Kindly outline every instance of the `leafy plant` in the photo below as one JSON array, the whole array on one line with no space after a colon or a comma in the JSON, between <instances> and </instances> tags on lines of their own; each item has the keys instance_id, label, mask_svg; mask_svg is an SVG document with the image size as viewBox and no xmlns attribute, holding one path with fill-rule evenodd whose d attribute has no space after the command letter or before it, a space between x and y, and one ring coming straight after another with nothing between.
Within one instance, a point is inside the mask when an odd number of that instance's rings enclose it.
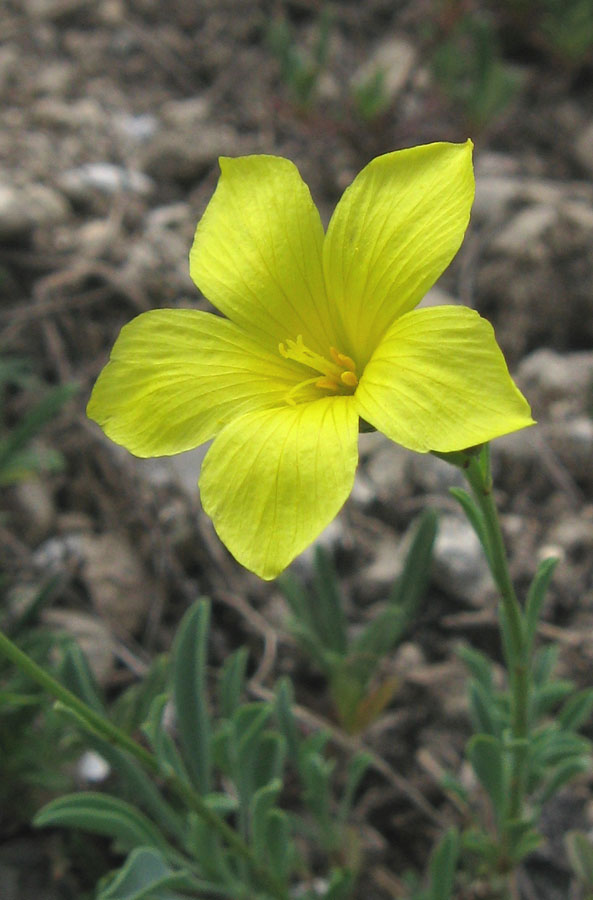
<instances>
[{"instance_id":1,"label":"leafy plant","mask_svg":"<svg viewBox=\"0 0 593 900\"><path fill-rule=\"evenodd\" d=\"M401 574L393 586L382 612L353 637L348 630L338 577L330 556L319 544L316 548L313 584L310 591L292 575L286 575L279 582L292 614L290 628L301 645L327 677L332 698L340 724L348 733L359 733L375 720L392 698L397 686L393 678L377 679L381 663L400 641L416 614L429 578L431 555L437 527L436 514L430 510L423 513L413 528L413 534Z\"/></svg>"},{"instance_id":2,"label":"leafy plant","mask_svg":"<svg viewBox=\"0 0 593 900\"><path fill-rule=\"evenodd\" d=\"M446 34L442 34L432 57L432 67L437 84L453 102L461 107L474 128L482 128L505 110L517 92L519 85L519 78L502 59L496 32L490 20L475 13L461 16Z\"/></svg>"},{"instance_id":3,"label":"leafy plant","mask_svg":"<svg viewBox=\"0 0 593 900\"><path fill-rule=\"evenodd\" d=\"M20 481L39 471L60 469L62 462L61 454L54 450L41 450L32 443L45 425L56 417L65 403L72 395L75 389L69 385L43 389L38 380L31 373L29 367L23 360L11 358L0 358L0 487ZM41 387L43 397L30 407L20 420L14 423L9 422L7 410L7 398L10 391L21 391L31 394L40 392Z\"/></svg>"},{"instance_id":4,"label":"leafy plant","mask_svg":"<svg viewBox=\"0 0 593 900\"><path fill-rule=\"evenodd\" d=\"M60 747L60 756L64 764L73 759L76 751L69 739L71 729L65 728L63 718L54 711L46 693L23 672L8 665L4 658L0 658L0 756L2 760L2 777L0 781L0 821L3 829L9 830L28 822L40 801L50 795L70 788L72 780L64 768L56 766L56 749ZM57 579L52 579L36 592L34 596L18 615L5 622L6 631L30 657L46 668L51 668L51 652L61 640L37 624L40 611L50 602L57 586Z\"/></svg>"},{"instance_id":5,"label":"leafy plant","mask_svg":"<svg viewBox=\"0 0 593 900\"><path fill-rule=\"evenodd\" d=\"M575 830L567 833L564 841L570 863L577 879L583 887L583 900L593 900L593 846L589 837L581 832Z\"/></svg>"},{"instance_id":6,"label":"leafy plant","mask_svg":"<svg viewBox=\"0 0 593 900\"><path fill-rule=\"evenodd\" d=\"M316 32L313 46L309 51L298 47L294 31L285 17L277 16L270 22L267 33L267 43L272 53L279 62L281 78L297 105L305 109L310 106L314 97L320 76L327 62L331 24L331 17L328 5L323 5L316 26Z\"/></svg>"},{"instance_id":7,"label":"leafy plant","mask_svg":"<svg viewBox=\"0 0 593 900\"><path fill-rule=\"evenodd\" d=\"M124 738L117 747L96 729L88 730L87 740L121 776L123 796L89 792L67 794L48 804L36 817L37 826L75 827L112 838L116 851L127 854L124 864L100 884L96 900L129 900L142 897L165 900L181 897L276 898L287 900L294 877L301 878L303 900L340 900L350 897L356 872L344 843L348 836L346 826L353 796L368 762L363 754L352 759L341 799L336 803L332 771L335 764L323 755L329 736L321 733L302 738L292 711L292 696L289 682L280 683L275 702L243 702L247 656L243 648L227 659L218 679L218 715L213 715L208 700L206 660L210 605L202 600L185 614L171 655L170 690L154 695L142 731L150 747L150 753ZM64 658L63 681L86 705L76 721L88 724L88 708L94 711L96 720L106 714L83 655L76 647L69 647ZM315 846L344 861L330 870L327 889L312 888L305 854L298 854L293 836L298 832L315 840ZM281 806L286 768L289 761L300 780L305 814L287 812ZM149 777L141 760L150 767L157 779Z\"/></svg>"}]
</instances>

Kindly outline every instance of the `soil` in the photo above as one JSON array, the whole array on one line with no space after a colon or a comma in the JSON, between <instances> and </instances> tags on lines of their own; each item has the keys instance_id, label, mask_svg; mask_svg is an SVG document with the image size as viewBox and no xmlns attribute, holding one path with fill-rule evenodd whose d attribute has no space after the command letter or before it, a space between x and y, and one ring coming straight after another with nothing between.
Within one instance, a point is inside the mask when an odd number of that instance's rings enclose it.
<instances>
[{"instance_id":1,"label":"soil","mask_svg":"<svg viewBox=\"0 0 593 900\"><path fill-rule=\"evenodd\" d=\"M62 467L4 490L0 537L2 567L13 599L57 572L61 579L47 621L74 633L84 645L100 683L111 696L133 682L156 654L168 648L180 617L197 595L207 594L214 604L211 662L214 672L230 651L245 643L251 650L254 695L290 673L301 708L337 728L321 675L288 635L286 606L276 585L263 583L236 564L219 543L198 502L199 454L168 461L138 461L111 444L84 416L89 392L122 325L147 308L173 306L209 307L188 278L187 255L195 227L216 185L218 156L273 152L296 162L326 220L346 185L373 155L434 140L474 140L478 190L471 226L461 251L428 302L464 302L491 319L511 369L533 406L539 427L495 443L496 489L516 584L525 589L539 559L550 551L561 556L540 637L560 642L560 671L581 687L590 685L593 653L593 348L593 54L568 59L538 27L539 3L522 22L511 4L491 9L481 2L440 5L430 0L349 2L206 0L3 0L0 54L0 345L3 358L26 358L42 384L76 384L76 393L37 441L38 452L60 451ZM499 658L494 593L448 489L456 477L439 459L414 457L374 435L363 435L356 490L323 540L338 565L352 628L377 614L397 573L404 536L416 514L429 505L441 511L441 541L427 595L417 622L386 667L400 682L394 701L364 735L364 741L386 764L366 779L355 810L364 859L357 899L405 897L403 872L422 868L443 823L462 824L459 811L439 783L444 768L466 777L462 753L469 734L463 670L454 649L467 641ZM63 900L89 890L81 845L2 822L0 861L8 900ZM546 845L522 871L517 890L524 900L569 897L571 879L561 837L568 828L591 827L590 778L583 777L546 811ZM517 88L489 112L467 93L467 72L456 87L448 83L452 54L471 55L473 45L459 25L484 21ZM12 426L37 398L15 388L6 395L4 428ZM355 88L380 69L379 110L370 114ZM293 567L305 580L311 577L312 555L307 552ZM321 64L308 81L297 76L320 52ZM287 33L292 43L281 59L276 48ZM474 884L466 899L492 896ZM113 865L101 843L98 857ZM299 71L291 51L305 60ZM349 754L338 739L336 754Z\"/></svg>"}]
</instances>

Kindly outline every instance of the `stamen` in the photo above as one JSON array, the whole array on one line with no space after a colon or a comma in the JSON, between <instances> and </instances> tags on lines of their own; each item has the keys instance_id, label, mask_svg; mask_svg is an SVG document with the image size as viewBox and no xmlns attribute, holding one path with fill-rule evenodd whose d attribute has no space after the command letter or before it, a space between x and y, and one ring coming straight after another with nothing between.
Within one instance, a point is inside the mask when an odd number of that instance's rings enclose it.
<instances>
[{"instance_id":1,"label":"stamen","mask_svg":"<svg viewBox=\"0 0 593 900\"><path fill-rule=\"evenodd\" d=\"M284 342L279 343L278 348L280 355L286 359L292 360L319 374L314 377L304 380L293 386L288 392L284 398L289 405L296 405L295 397L301 390L309 385L314 384L317 388L335 393L344 393L344 388L349 392L358 385L358 379L356 373L356 364L352 358L342 353L333 346L329 348L330 360L309 349L304 343L302 335L298 335L296 340L288 339Z\"/></svg>"}]
</instances>

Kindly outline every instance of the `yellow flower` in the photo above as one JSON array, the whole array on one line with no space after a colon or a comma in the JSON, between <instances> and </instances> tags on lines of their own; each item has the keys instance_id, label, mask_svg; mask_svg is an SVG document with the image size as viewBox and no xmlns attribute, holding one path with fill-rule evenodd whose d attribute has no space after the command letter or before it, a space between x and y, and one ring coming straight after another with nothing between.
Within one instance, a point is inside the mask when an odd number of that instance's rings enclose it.
<instances>
[{"instance_id":1,"label":"yellow flower","mask_svg":"<svg viewBox=\"0 0 593 900\"><path fill-rule=\"evenodd\" d=\"M532 424L529 407L511 380L490 325L471 309L454 306L414 309L455 255L467 226L474 190L470 141L463 145L438 143L385 154L367 165L341 197L325 235L319 214L295 166L286 159L266 155L220 159L222 178L197 229L190 257L190 272L197 286L224 316L188 309L154 310L141 315L124 327L93 391L87 411L111 439L141 457L177 454L214 438L199 479L202 502L221 539L238 561L267 580L276 576L311 543L338 512L351 491L358 459L357 438L361 419L405 447L418 452L460 450Z\"/></svg>"}]
</instances>

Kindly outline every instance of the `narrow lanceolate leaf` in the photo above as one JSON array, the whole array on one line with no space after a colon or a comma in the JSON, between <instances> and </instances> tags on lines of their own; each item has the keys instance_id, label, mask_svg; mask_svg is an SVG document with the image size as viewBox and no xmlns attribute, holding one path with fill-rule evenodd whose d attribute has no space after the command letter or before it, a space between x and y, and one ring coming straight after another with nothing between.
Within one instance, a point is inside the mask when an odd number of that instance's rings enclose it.
<instances>
[{"instance_id":1,"label":"narrow lanceolate leaf","mask_svg":"<svg viewBox=\"0 0 593 900\"><path fill-rule=\"evenodd\" d=\"M327 648L339 655L346 653L347 643L347 626L337 573L330 554L320 545L316 547L314 583L317 595L316 604L317 621L321 638ZM311 597L308 602L313 602Z\"/></svg>"},{"instance_id":2,"label":"narrow lanceolate leaf","mask_svg":"<svg viewBox=\"0 0 593 900\"><path fill-rule=\"evenodd\" d=\"M564 730L571 730L575 731L582 727L589 719L593 710L593 688L589 688L579 692L567 700L558 717L558 720Z\"/></svg>"},{"instance_id":3,"label":"narrow lanceolate leaf","mask_svg":"<svg viewBox=\"0 0 593 900\"><path fill-rule=\"evenodd\" d=\"M578 877L588 889L593 889L593 845L589 837L581 832L575 831L570 831L565 837L565 844L571 864Z\"/></svg>"},{"instance_id":4,"label":"narrow lanceolate leaf","mask_svg":"<svg viewBox=\"0 0 593 900\"><path fill-rule=\"evenodd\" d=\"M208 887L207 883L202 883L191 877L188 872L172 870L161 853L153 848L141 847L132 852L114 878L109 880L105 887L99 889L96 900L174 900L179 895L171 893L173 889L197 890Z\"/></svg>"},{"instance_id":5,"label":"narrow lanceolate leaf","mask_svg":"<svg viewBox=\"0 0 593 900\"><path fill-rule=\"evenodd\" d=\"M558 562L558 558L549 558L542 561L539 565L528 592L525 611L525 631L529 649L531 649L535 636L540 614L546 595L548 587Z\"/></svg>"},{"instance_id":6,"label":"narrow lanceolate leaf","mask_svg":"<svg viewBox=\"0 0 593 900\"><path fill-rule=\"evenodd\" d=\"M414 530L413 537L406 556L402 572L394 585L389 597L389 603L403 609L408 618L413 615L429 581L433 547L437 531L438 519L434 510L426 509L412 526Z\"/></svg>"},{"instance_id":7,"label":"narrow lanceolate leaf","mask_svg":"<svg viewBox=\"0 0 593 900\"><path fill-rule=\"evenodd\" d=\"M490 797L498 822L502 821L506 804L507 794L507 781L504 762L504 751L501 741L494 736L480 734L473 737L468 744L468 756L478 779Z\"/></svg>"},{"instance_id":8,"label":"narrow lanceolate leaf","mask_svg":"<svg viewBox=\"0 0 593 900\"><path fill-rule=\"evenodd\" d=\"M454 829L450 829L441 840L433 852L429 863L430 879L429 900L452 900L454 884L460 848L460 842L458 832Z\"/></svg>"},{"instance_id":9,"label":"narrow lanceolate leaf","mask_svg":"<svg viewBox=\"0 0 593 900\"><path fill-rule=\"evenodd\" d=\"M108 795L91 792L66 795L47 804L35 817L34 824L40 827L72 827L109 837L116 841L121 848L128 850L141 846L150 846L162 849L166 844L162 835L146 817L131 805L119 799Z\"/></svg>"},{"instance_id":10,"label":"narrow lanceolate leaf","mask_svg":"<svg viewBox=\"0 0 593 900\"><path fill-rule=\"evenodd\" d=\"M192 607L184 617L178 631L173 656L173 688L178 727L185 765L198 790L203 794L210 792L211 772L210 745L211 729L207 701L206 664L210 607L208 602L201 601Z\"/></svg>"}]
</instances>

